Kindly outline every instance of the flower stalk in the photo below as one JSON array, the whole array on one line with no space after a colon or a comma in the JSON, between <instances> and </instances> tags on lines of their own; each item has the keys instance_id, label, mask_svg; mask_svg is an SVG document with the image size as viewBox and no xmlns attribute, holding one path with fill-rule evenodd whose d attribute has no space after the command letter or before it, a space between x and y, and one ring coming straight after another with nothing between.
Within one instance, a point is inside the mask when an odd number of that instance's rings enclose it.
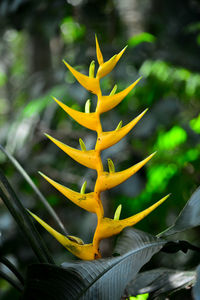
<instances>
[{"instance_id":1,"label":"flower stalk","mask_svg":"<svg viewBox=\"0 0 200 300\"><path fill-rule=\"evenodd\" d=\"M128 218L119 220L122 206L118 206L113 219L104 217L104 211L101 199L101 192L112 188L122 183L142 168L156 153L153 153L143 160L125 170L118 172L115 171L115 167L110 157L108 160L108 166L109 172L104 171L100 154L103 150L112 146L121 140L139 121L147 111L147 109L126 125L122 127L122 120L117 126L115 130L106 132L103 131L100 119L101 114L110 110L117 106L139 82L141 77L123 91L116 93L118 85L115 85L109 95L103 97L100 85L100 79L112 71L123 54L127 47L123 49L109 60L105 62L104 61L97 37L96 37L96 53L99 66L95 75L95 62L92 61L89 68L89 77L77 71L65 61L64 62L67 67L81 85L86 89L97 96L97 103L95 112L90 112L91 101L87 100L85 107L85 112L80 112L69 107L57 99L53 98L62 109L70 116L81 125L97 133L97 138L95 146L93 150L87 150L84 143L80 137L79 141L81 150L76 149L64 144L52 137L46 134L46 136L62 150L77 162L85 166L96 170L97 176L94 191L90 193L85 193L86 185L86 180L82 185L80 193L73 191L51 179L44 174L40 173L48 182L75 204L88 211L96 214L97 218L97 224L92 243L86 245L79 237L66 236L56 231L32 212L31 215L52 235L69 251L81 259L88 260L96 259L102 257L98 246L101 240L120 233L126 226L132 226L141 220L167 199L169 194L148 208L141 212Z\"/></svg>"}]
</instances>

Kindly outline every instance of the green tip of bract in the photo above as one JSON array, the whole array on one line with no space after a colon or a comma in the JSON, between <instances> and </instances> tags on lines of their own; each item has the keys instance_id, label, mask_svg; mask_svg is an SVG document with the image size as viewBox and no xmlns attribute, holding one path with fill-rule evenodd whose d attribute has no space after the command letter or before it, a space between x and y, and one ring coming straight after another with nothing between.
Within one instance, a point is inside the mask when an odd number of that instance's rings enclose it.
<instances>
[{"instance_id":1,"label":"green tip of bract","mask_svg":"<svg viewBox=\"0 0 200 300\"><path fill-rule=\"evenodd\" d=\"M89 99L88 99L85 104L85 113L90 113L91 104L91 100Z\"/></svg>"},{"instance_id":2,"label":"green tip of bract","mask_svg":"<svg viewBox=\"0 0 200 300\"><path fill-rule=\"evenodd\" d=\"M108 163L109 173L114 173L115 171L115 167L113 161L109 158L107 159Z\"/></svg>"},{"instance_id":3,"label":"green tip of bract","mask_svg":"<svg viewBox=\"0 0 200 300\"><path fill-rule=\"evenodd\" d=\"M116 83L110 93L110 96L113 96L116 92L117 88L117 84Z\"/></svg>"},{"instance_id":4,"label":"green tip of bract","mask_svg":"<svg viewBox=\"0 0 200 300\"><path fill-rule=\"evenodd\" d=\"M123 123L122 119L117 126L115 130L116 131L122 128Z\"/></svg>"},{"instance_id":5,"label":"green tip of bract","mask_svg":"<svg viewBox=\"0 0 200 300\"><path fill-rule=\"evenodd\" d=\"M90 63L89 72L89 77L90 77L94 78L95 66L95 61L94 60Z\"/></svg>"},{"instance_id":6,"label":"green tip of bract","mask_svg":"<svg viewBox=\"0 0 200 300\"><path fill-rule=\"evenodd\" d=\"M119 220L120 218L121 211L122 209L122 205L120 204L117 208L114 215L114 220Z\"/></svg>"},{"instance_id":7,"label":"green tip of bract","mask_svg":"<svg viewBox=\"0 0 200 300\"><path fill-rule=\"evenodd\" d=\"M85 181L82 185L80 192L80 194L85 194L86 187L87 185L87 181Z\"/></svg>"},{"instance_id":8,"label":"green tip of bract","mask_svg":"<svg viewBox=\"0 0 200 300\"><path fill-rule=\"evenodd\" d=\"M79 138L80 148L81 146L82 151L86 151L86 147L85 144L81 138Z\"/></svg>"}]
</instances>

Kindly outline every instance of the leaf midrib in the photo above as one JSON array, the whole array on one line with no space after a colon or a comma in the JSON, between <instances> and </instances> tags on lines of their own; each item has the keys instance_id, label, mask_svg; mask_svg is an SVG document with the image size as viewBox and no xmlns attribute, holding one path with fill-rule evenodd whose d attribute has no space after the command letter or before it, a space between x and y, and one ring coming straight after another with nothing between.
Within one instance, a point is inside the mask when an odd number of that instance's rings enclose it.
<instances>
[{"instance_id":1,"label":"leaf midrib","mask_svg":"<svg viewBox=\"0 0 200 300\"><path fill-rule=\"evenodd\" d=\"M154 245L158 245L156 246L163 244L163 245L167 242L165 241L161 241L159 242L154 242L145 247L145 245L139 249L128 252L127 253L122 255L118 261L113 265L113 264L107 269L105 270L96 277L80 294L77 299L80 299L89 288L98 281L99 278L103 277L105 273L107 273L111 269L116 266L120 263L125 259L130 256L138 252L143 250L144 249L153 247Z\"/></svg>"}]
</instances>

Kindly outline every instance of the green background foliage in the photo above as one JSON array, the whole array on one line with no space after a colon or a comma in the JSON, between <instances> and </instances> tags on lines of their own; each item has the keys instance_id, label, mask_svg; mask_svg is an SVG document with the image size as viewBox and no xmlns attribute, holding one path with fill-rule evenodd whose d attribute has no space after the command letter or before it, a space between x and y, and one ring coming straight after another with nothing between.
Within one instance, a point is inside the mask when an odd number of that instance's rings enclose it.
<instances>
[{"instance_id":1,"label":"green background foliage","mask_svg":"<svg viewBox=\"0 0 200 300\"><path fill-rule=\"evenodd\" d=\"M106 161L109 156L115 164L116 171L122 170L138 162L151 153L157 151L156 156L139 172L120 186L104 194L104 206L106 216L113 217L117 205L122 204L121 218L127 217L144 209L167 194L172 193L171 197L145 220L138 224L137 228L156 234L169 226L199 184L200 171L200 100L199 17L200 5L198 1L131 1L81 1L83 0L69 1L54 0L31 1L19 0L14 1L2 0L0 4L0 30L1 34L0 51L0 142L10 153L16 157L59 215L71 234L80 236L86 243L90 241L96 221L94 217L76 207L46 183L37 173L38 169L60 183L78 191L85 180L88 182L87 189L92 191L95 180L95 172L78 165L47 140L42 132L47 132L70 146L77 147L79 136L83 139L88 149L92 149L96 138L94 133L81 127L65 114L53 101L52 95L74 108L83 110L87 99L91 97L93 110L96 103L95 97L85 91L75 80L62 63L63 58L83 73L87 73L91 60L96 59L94 33L98 36L101 48L106 60L118 52L128 43L128 48L113 72L101 81L101 85L106 95L117 82L119 92L139 77L143 76L142 80L118 107L102 116L103 130L113 130L122 119L124 125L148 107L149 110L132 132L118 144L102 154L104 165L107 171ZM22 237L18 235L18 228L0 201L0 228L2 239L1 246L3 253L9 254L23 270L24 262L34 262L33 254ZM9 179L25 206L35 212L53 226L53 222L28 185L2 153L0 153L1 168ZM58 263L72 257L39 227ZM176 260L178 265L182 259L185 266L193 267L196 259L191 255L188 260L180 255L169 261L163 259L164 264L172 266ZM105 256L111 253L113 240L102 245ZM192 242L197 240L199 229L194 229L187 238ZM7 292L9 288L6 283L0 282L3 291Z\"/></svg>"}]
</instances>

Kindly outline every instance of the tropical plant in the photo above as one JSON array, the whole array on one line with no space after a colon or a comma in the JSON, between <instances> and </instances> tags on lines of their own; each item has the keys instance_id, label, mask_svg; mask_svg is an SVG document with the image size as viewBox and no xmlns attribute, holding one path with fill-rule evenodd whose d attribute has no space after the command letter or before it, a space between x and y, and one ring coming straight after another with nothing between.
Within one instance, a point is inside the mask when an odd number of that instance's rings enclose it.
<instances>
[{"instance_id":1,"label":"tropical plant","mask_svg":"<svg viewBox=\"0 0 200 300\"><path fill-rule=\"evenodd\" d=\"M79 139L81 150L75 149L66 145L47 134L45 135L61 149L75 160L85 166L96 170L97 176L94 191L90 193L85 193L87 181L83 183L80 193L75 192L51 179L44 174L40 173L44 178L58 190L77 205L86 210L97 215L97 224L92 243L86 245L80 238L72 236L64 236L57 232L33 213L31 213L33 217L55 237L62 245L79 258L86 260L90 260L100 258L101 254L99 250L99 244L101 240L120 233L124 228L136 224L167 199L169 194L155 204L140 213L126 219L120 220L121 204L117 208L113 219L104 217L104 211L100 196L103 191L113 188L126 180L138 171L142 167L153 157L155 152L142 161L123 171L119 172L115 172L115 167L112 160L108 157L108 172L104 171L103 164L101 158L101 151L112 146L121 140L137 123L142 117L146 113L147 109L129 123L122 127L122 121L119 123L114 131L103 132L100 118L101 114L107 112L119 104L135 86L139 82L140 78L123 91L116 93L117 88L116 84L108 96L103 96L100 85L100 79L111 72L125 51L126 47L120 52L109 60L105 62L96 36L96 51L99 67L95 77L95 61L92 61L89 68L89 77L77 71L64 61L65 64L82 86L97 96L97 103L95 112L90 111L91 102L89 98L85 105L85 112L80 112L69 107L55 98L53 98L64 111L80 124L89 129L97 132L97 138L94 150L87 150L83 140Z\"/></svg>"},{"instance_id":2,"label":"tropical plant","mask_svg":"<svg viewBox=\"0 0 200 300\"><path fill-rule=\"evenodd\" d=\"M75 121L89 129L97 132L97 137L95 149L87 150L83 140L79 138L80 150L69 147L51 136L45 135L66 153L82 165L97 170L97 177L93 193L85 193L86 187L86 182L84 182L79 193L72 190L60 184L41 173L43 177L59 191L77 205L91 213L95 213L97 217L97 224L92 243L86 244L78 237L66 234L62 224L46 203L44 198L18 163L2 146L1 149L31 185L61 228L62 234L55 230L33 213L26 210L4 175L0 172L0 196L8 208L28 240L37 258L39 263L29 266L25 279L11 263L1 256L1 263L7 266L16 276L17 281L1 272L0 275L23 293L23 299L31 300L48 298L49 299L97 299L101 300L112 299L125 299L130 296L149 293L149 297L156 297L161 294L165 294L178 289L194 285L193 293L194 299L199 299L200 289L199 267L195 270L187 272L167 269L156 269L140 273L140 269L158 252L175 253L182 250L185 254L189 249L200 253L200 248L186 241L171 241L164 239L171 235L200 225L200 189L197 189L178 217L173 226L156 236L129 227L141 220L167 199L169 194L145 210L131 217L120 220L121 204L117 208L113 219L106 218L101 200L101 192L113 188L133 175L153 157L155 153L133 166L121 172L115 172L115 167L112 160L108 158L108 172L104 171L101 155L101 151L112 146L122 139L140 120L147 110L143 112L129 123L122 127L122 120L114 131L103 132L100 118L101 114L110 110L122 101L135 86L140 79L121 92L116 93L117 86L114 86L109 96L103 96L100 85L100 79L110 73L120 59L126 48L106 62L105 63L96 37L96 50L99 66L95 77L95 65L94 61L90 64L89 77L77 71L64 61L68 68L82 86L97 96L97 104L95 112L90 111L91 100L87 100L85 106L85 113L73 109L58 100L53 98ZM32 222L30 214L69 251L83 261L65 262L60 266L56 266L37 230ZM112 257L102 259L99 246L101 240L118 234L125 229L117 241ZM147 299L148 295L144 295L143 299ZM168 283L173 279L173 284Z\"/></svg>"}]
</instances>

